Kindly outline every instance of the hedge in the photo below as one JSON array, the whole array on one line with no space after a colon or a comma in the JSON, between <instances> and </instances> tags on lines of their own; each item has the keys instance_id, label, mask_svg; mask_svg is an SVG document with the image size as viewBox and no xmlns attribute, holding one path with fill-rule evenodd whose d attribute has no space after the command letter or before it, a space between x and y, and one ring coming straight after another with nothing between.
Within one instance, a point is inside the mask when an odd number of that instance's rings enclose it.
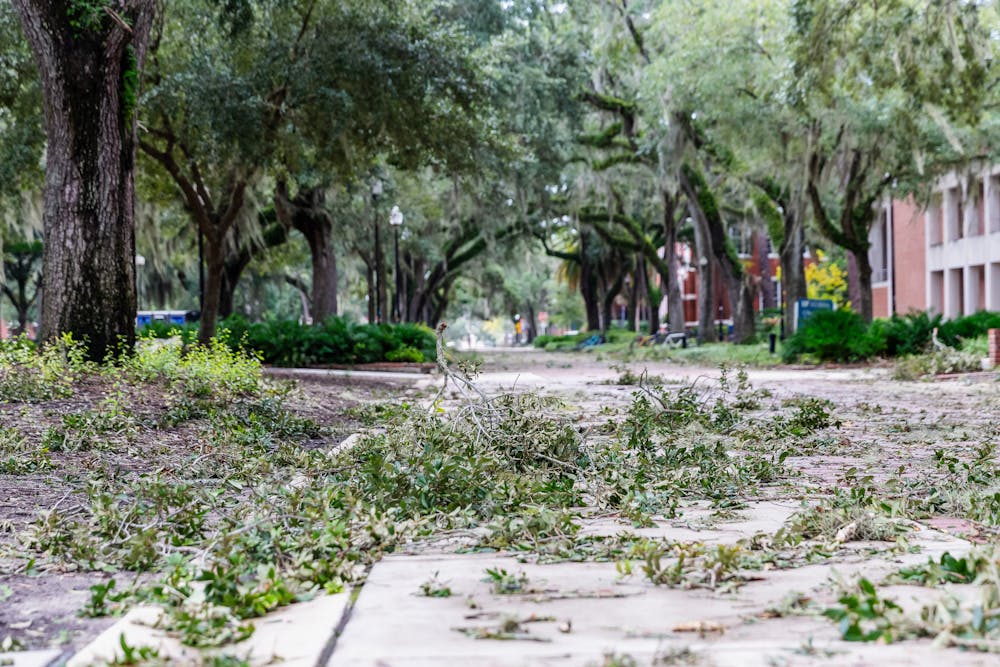
<instances>
[{"instance_id":1,"label":"hedge","mask_svg":"<svg viewBox=\"0 0 1000 667\"><path fill-rule=\"evenodd\" d=\"M293 320L270 320L252 324L237 315L220 322L218 329L232 348L242 347L257 353L265 363L286 367L338 364L356 364L395 361L417 362L434 360L435 355L435 337L432 330L422 324L359 324L343 317L332 317L317 325L305 325ZM196 326L186 325L182 327L153 326L144 328L140 333L147 336L160 337L180 334L186 342L192 342L196 336Z\"/></svg>"}]
</instances>

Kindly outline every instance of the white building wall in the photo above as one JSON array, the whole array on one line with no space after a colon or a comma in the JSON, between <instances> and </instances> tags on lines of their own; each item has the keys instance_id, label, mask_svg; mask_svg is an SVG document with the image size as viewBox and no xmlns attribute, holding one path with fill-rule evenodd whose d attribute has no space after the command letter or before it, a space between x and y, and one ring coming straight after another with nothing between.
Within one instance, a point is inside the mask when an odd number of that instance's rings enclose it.
<instances>
[{"instance_id":1,"label":"white building wall","mask_svg":"<svg viewBox=\"0 0 1000 667\"><path fill-rule=\"evenodd\" d=\"M951 174L940 181L931 202L941 201L941 211L937 211L935 202L926 216L927 232L926 261L928 307L950 318L971 314L983 307L1000 311L1000 164L965 175Z\"/></svg>"}]
</instances>

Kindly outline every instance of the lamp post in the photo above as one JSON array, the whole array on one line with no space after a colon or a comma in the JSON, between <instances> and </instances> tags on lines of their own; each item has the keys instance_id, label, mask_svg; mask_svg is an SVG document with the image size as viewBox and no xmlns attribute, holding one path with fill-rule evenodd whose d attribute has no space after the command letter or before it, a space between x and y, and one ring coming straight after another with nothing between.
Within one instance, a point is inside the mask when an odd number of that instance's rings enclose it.
<instances>
[{"instance_id":1,"label":"lamp post","mask_svg":"<svg viewBox=\"0 0 1000 667\"><path fill-rule=\"evenodd\" d=\"M395 265L394 273L395 281L395 288L393 308L393 318L396 323L401 322L401 303L400 299L401 287L400 259L399 250L399 230L404 221L404 217L398 206L394 205L391 210L389 220L394 232L394 243Z\"/></svg>"}]
</instances>

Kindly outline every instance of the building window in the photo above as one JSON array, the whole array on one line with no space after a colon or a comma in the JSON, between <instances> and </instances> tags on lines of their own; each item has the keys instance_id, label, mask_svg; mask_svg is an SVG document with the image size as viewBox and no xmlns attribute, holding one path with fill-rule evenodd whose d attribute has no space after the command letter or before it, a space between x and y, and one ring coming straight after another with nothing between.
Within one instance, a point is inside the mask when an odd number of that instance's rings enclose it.
<instances>
[{"instance_id":1,"label":"building window","mask_svg":"<svg viewBox=\"0 0 1000 667\"><path fill-rule=\"evenodd\" d=\"M990 221L989 228L991 233L996 232L1000 232L1000 175L992 175L989 180L990 186L988 190L988 201L985 196L983 201L987 201L991 204L988 208L990 213L989 217Z\"/></svg>"},{"instance_id":2,"label":"building window","mask_svg":"<svg viewBox=\"0 0 1000 667\"><path fill-rule=\"evenodd\" d=\"M889 272L888 261L889 257L888 250L889 209L884 207L880 211L878 219L871 231L869 239L870 244L869 253L869 260L872 267L872 283L883 283L888 281Z\"/></svg>"},{"instance_id":3,"label":"building window","mask_svg":"<svg viewBox=\"0 0 1000 667\"><path fill-rule=\"evenodd\" d=\"M928 243L932 246L941 245L943 241L943 230L944 224L942 212L942 198L936 195L931 201L926 213Z\"/></svg>"},{"instance_id":4,"label":"building window","mask_svg":"<svg viewBox=\"0 0 1000 667\"><path fill-rule=\"evenodd\" d=\"M964 209L962 193L959 187L948 188L945 198L945 210L947 233L947 241L954 241L963 238L964 234Z\"/></svg>"},{"instance_id":5,"label":"building window","mask_svg":"<svg viewBox=\"0 0 1000 667\"><path fill-rule=\"evenodd\" d=\"M739 257L743 258L747 258L751 256L753 248L753 239L751 230L747 227L743 226L733 226L729 228L729 234Z\"/></svg>"},{"instance_id":6,"label":"building window","mask_svg":"<svg viewBox=\"0 0 1000 667\"><path fill-rule=\"evenodd\" d=\"M985 213L986 191L986 179L975 179L972 191L974 193L969 212L972 218L969 222L969 236L982 236L985 232Z\"/></svg>"}]
</instances>

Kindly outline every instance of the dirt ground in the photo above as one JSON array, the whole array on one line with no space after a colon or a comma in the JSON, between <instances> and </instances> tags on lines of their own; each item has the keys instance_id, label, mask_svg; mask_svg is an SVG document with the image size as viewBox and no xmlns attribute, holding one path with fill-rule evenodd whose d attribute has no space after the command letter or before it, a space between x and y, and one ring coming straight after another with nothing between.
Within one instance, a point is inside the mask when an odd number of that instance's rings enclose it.
<instances>
[{"instance_id":1,"label":"dirt ground","mask_svg":"<svg viewBox=\"0 0 1000 667\"><path fill-rule=\"evenodd\" d=\"M133 442L122 436L119 447L113 450L60 452L52 455L52 468L40 474L0 474L0 641L12 636L24 648L64 647L69 651L82 646L115 621L115 617L85 618L77 614L90 596L90 587L116 577L119 589L141 580L133 575L97 571L79 572L48 564L41 564L22 548L21 538L41 511L53 508L71 515L85 500L85 473L99 468L111 474L140 473L181 466L207 447L198 421L156 429L155 437ZM375 379L359 380L340 377L293 381L297 388L289 395L286 405L300 416L311 419L323 428L323 437L301 443L305 447L332 447L357 430L360 422L354 410L365 405L392 400L412 392L412 388ZM0 427L17 429L30 438L40 440L47 429L60 426L63 416L96 408L119 390L97 380L78 386L72 398L29 403L0 404ZM164 396L144 386L142 391L130 391L119 400L137 420L152 419L164 412Z\"/></svg>"}]
</instances>

